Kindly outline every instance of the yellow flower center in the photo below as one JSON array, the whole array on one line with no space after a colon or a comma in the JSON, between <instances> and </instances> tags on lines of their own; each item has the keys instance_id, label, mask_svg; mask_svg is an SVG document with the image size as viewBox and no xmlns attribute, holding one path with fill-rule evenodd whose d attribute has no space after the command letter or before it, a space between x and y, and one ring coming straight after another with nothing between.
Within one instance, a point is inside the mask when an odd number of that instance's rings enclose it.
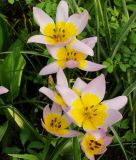
<instances>
[{"instance_id":1,"label":"yellow flower center","mask_svg":"<svg viewBox=\"0 0 136 160\"><path fill-rule=\"evenodd\" d=\"M68 133L68 130L66 129L68 126L68 122L67 124L66 118L58 114L53 113L49 113L49 115L48 113L44 119L44 128L49 132L53 134L64 135Z\"/></svg>"},{"instance_id":2,"label":"yellow flower center","mask_svg":"<svg viewBox=\"0 0 136 160\"><path fill-rule=\"evenodd\" d=\"M84 60L86 57L86 55L69 47L67 45L66 48L62 47L64 48L60 48L56 56L57 59L60 60L67 60L65 61L72 60L77 61Z\"/></svg>"},{"instance_id":3,"label":"yellow flower center","mask_svg":"<svg viewBox=\"0 0 136 160\"><path fill-rule=\"evenodd\" d=\"M106 113L107 108L104 104L100 103L100 98L95 95L93 95L89 93L86 93L81 99L77 99L73 102L72 106L73 106L71 111L70 114L71 116L78 125L79 126L83 126L84 129L89 130L94 130L104 125L105 121L107 117L107 111Z\"/></svg>"},{"instance_id":4,"label":"yellow flower center","mask_svg":"<svg viewBox=\"0 0 136 160\"><path fill-rule=\"evenodd\" d=\"M82 145L86 154L90 156L92 156L99 153L102 149L103 151L104 146L103 145L103 139L101 138L97 140L94 138L96 137L94 137L90 134L86 134L83 139L82 141Z\"/></svg>"},{"instance_id":5,"label":"yellow flower center","mask_svg":"<svg viewBox=\"0 0 136 160\"><path fill-rule=\"evenodd\" d=\"M42 32L45 36L46 41L47 41L52 44L57 44L61 42L67 42L70 37L76 36L77 32L77 28L76 27L73 23L69 22L68 23L62 22L57 22L56 24L52 23L48 23L44 28L42 31Z\"/></svg>"}]
</instances>

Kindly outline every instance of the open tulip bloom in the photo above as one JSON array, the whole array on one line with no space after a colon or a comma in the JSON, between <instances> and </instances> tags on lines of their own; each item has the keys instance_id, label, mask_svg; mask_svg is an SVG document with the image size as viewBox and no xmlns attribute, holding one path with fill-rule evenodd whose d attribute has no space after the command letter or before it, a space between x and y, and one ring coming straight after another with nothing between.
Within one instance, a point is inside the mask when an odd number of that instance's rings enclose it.
<instances>
[{"instance_id":1,"label":"open tulip bloom","mask_svg":"<svg viewBox=\"0 0 136 160\"><path fill-rule=\"evenodd\" d=\"M0 95L3 94L7 93L9 90L6 88L2 86L0 86Z\"/></svg>"},{"instance_id":2,"label":"open tulip bloom","mask_svg":"<svg viewBox=\"0 0 136 160\"><path fill-rule=\"evenodd\" d=\"M89 53L88 48L92 49L94 47L97 40L97 37L92 37L82 40L81 42L87 45L89 47L87 48L83 48L82 52L78 51L78 47L81 45L78 46L78 44L75 49L71 48L71 45L66 45L66 47L63 47L47 46L48 50L51 55L55 60L55 61L49 64L42 69L39 74L42 75L46 75L50 74L55 73L58 71L58 67L59 68L63 69L68 68L72 69L77 67L78 68L85 71L97 71L103 68L104 68L104 66L100 64L99 64L86 60L85 59Z\"/></svg>"},{"instance_id":3,"label":"open tulip bloom","mask_svg":"<svg viewBox=\"0 0 136 160\"><path fill-rule=\"evenodd\" d=\"M43 120L40 121L42 121L42 125L44 129L45 129L50 133L58 137L74 137L79 135L80 133L80 132L72 130L69 130L68 128L71 123L70 119L66 114L62 115L62 111L61 107L54 103L51 109L50 110L49 105L46 106L43 111Z\"/></svg>"},{"instance_id":4,"label":"open tulip bloom","mask_svg":"<svg viewBox=\"0 0 136 160\"><path fill-rule=\"evenodd\" d=\"M100 135L102 135L98 138L97 138L93 135L89 133L86 133L82 139L80 145L81 143L81 147L82 149L85 153L89 160L95 160L94 155L99 155L105 153L107 149L106 147L111 143L112 139L111 137L105 135L107 134L105 132L100 130Z\"/></svg>"},{"instance_id":5,"label":"open tulip bloom","mask_svg":"<svg viewBox=\"0 0 136 160\"><path fill-rule=\"evenodd\" d=\"M38 90L52 100L54 102L63 107L64 110L64 106L66 110L66 106L67 106L63 99L58 92L50 89L46 87L42 87ZM57 86L63 86L68 88L68 83L65 75L63 71L64 70L59 69L57 73ZM85 87L87 84L79 78L77 78L72 88L72 90L80 96L81 92Z\"/></svg>"},{"instance_id":6,"label":"open tulip bloom","mask_svg":"<svg viewBox=\"0 0 136 160\"><path fill-rule=\"evenodd\" d=\"M31 37L28 39L28 43L37 42L35 43L40 43L52 46L64 46L70 42L71 41L72 42L71 46L74 48L76 48L78 44L78 47L79 51L84 49L87 48L89 49L90 55L93 54L93 50L83 43L77 40L76 39L75 37L82 32L86 25L87 25L88 19L88 13L85 9L81 14L74 14L69 17L68 14L68 6L66 2L67 1L61 0L59 4L58 5L56 15L56 23L54 23L53 19L43 11L39 8L34 7L33 10L34 19L40 27L40 32L41 30L42 35L35 35Z\"/></svg>"},{"instance_id":7,"label":"open tulip bloom","mask_svg":"<svg viewBox=\"0 0 136 160\"><path fill-rule=\"evenodd\" d=\"M122 108L127 102L127 97L125 96L121 96L108 100L102 101L104 97L106 88L105 85L106 84L104 75L102 73L101 75L97 77L90 82L86 86L82 91L81 96L77 95L74 91L67 87L61 86L56 86L57 89L60 94L64 100L65 102L70 108L67 114L73 119L74 123L80 127L83 127L84 130L89 132L92 133L92 131L99 129L97 128L107 127L112 125L122 119L122 115L121 114L118 110Z\"/></svg>"}]
</instances>

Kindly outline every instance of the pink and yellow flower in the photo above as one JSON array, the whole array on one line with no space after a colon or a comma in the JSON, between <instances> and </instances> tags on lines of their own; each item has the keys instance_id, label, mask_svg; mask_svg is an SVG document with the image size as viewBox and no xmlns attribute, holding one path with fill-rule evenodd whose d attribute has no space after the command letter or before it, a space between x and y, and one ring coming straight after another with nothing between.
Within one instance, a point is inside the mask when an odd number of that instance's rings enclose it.
<instances>
[{"instance_id":1,"label":"pink and yellow flower","mask_svg":"<svg viewBox=\"0 0 136 160\"><path fill-rule=\"evenodd\" d=\"M9 90L6 88L2 86L0 86L0 95L3 94L7 93Z\"/></svg>"},{"instance_id":2,"label":"pink and yellow flower","mask_svg":"<svg viewBox=\"0 0 136 160\"><path fill-rule=\"evenodd\" d=\"M52 100L54 102L63 107L64 110L64 107L68 106L67 105L64 101L62 97L60 95L56 90L53 90L46 87L42 87L38 90ZM63 71L64 70L59 69L57 73L57 77L56 75L57 81L57 85L60 86L68 87L68 83L65 75ZM72 88L73 91L79 95L80 95L82 90L84 89L87 84L79 78L77 78Z\"/></svg>"},{"instance_id":3,"label":"pink and yellow flower","mask_svg":"<svg viewBox=\"0 0 136 160\"><path fill-rule=\"evenodd\" d=\"M122 119L122 115L121 114L118 110L124 106L127 102L127 97L125 96L121 96L108 100L102 101L104 97L106 88L105 84L106 84L104 75L102 73L101 75L97 77L90 82L86 86L82 91L81 96L78 95L73 91L69 88L64 87L62 86L58 86L56 87L58 91L64 100L66 104L70 107L69 111L67 113L79 127L83 127L84 130L90 132L90 133L95 130L99 128L106 127L110 126Z\"/></svg>"},{"instance_id":4,"label":"pink and yellow flower","mask_svg":"<svg viewBox=\"0 0 136 160\"><path fill-rule=\"evenodd\" d=\"M61 0L59 4L58 5L56 15L56 22L54 23L53 19L43 11L39 8L34 7L33 10L34 19L40 27L40 32L41 30L42 35L35 35L31 37L28 39L28 43L37 42L35 43L40 43L48 45L63 46L70 42L73 38L74 37L81 33L87 24L88 20L88 13L85 9L81 14L74 14L69 17L68 14L68 6L66 1L62 0ZM78 40L73 40L73 46L78 43ZM92 51L93 50L90 50L90 55ZM81 46L80 48L82 48ZM84 44L83 45L84 47Z\"/></svg>"},{"instance_id":5,"label":"pink and yellow flower","mask_svg":"<svg viewBox=\"0 0 136 160\"><path fill-rule=\"evenodd\" d=\"M105 153L107 149L107 146L111 143L112 139L112 137L106 136L106 133L102 131L100 131L101 137L97 138L93 135L89 133L86 133L81 141L81 147L84 152L85 153L89 160L95 160L94 154L95 155L99 155Z\"/></svg>"},{"instance_id":6,"label":"pink and yellow flower","mask_svg":"<svg viewBox=\"0 0 136 160\"><path fill-rule=\"evenodd\" d=\"M75 49L71 48L70 44L65 47L57 47L47 46L49 52L55 60L55 61L49 64L42 69L39 74L42 75L46 75L54 73L56 73L60 67L62 69L68 68L72 69L77 67L78 68L85 71L97 71L103 68L104 68L104 66L100 64L95 63L87 60L85 60L87 56L90 52L90 49L93 49L97 40L97 37L89 37L91 38L87 38L81 41L82 43L88 46L88 48L86 48L86 46L83 49L82 47L82 52L77 50L79 50L79 48L80 44L76 46L76 48ZM90 48L89 50L87 49Z\"/></svg>"},{"instance_id":7,"label":"pink and yellow flower","mask_svg":"<svg viewBox=\"0 0 136 160\"><path fill-rule=\"evenodd\" d=\"M45 130L54 135L58 137L74 137L79 135L80 133L78 131L70 130L68 128L71 123L71 122L68 116L64 114L65 115L62 115L62 111L61 107L54 103L51 109L50 110L49 105L46 106L43 111L43 120L40 121L42 121L42 125Z\"/></svg>"}]
</instances>

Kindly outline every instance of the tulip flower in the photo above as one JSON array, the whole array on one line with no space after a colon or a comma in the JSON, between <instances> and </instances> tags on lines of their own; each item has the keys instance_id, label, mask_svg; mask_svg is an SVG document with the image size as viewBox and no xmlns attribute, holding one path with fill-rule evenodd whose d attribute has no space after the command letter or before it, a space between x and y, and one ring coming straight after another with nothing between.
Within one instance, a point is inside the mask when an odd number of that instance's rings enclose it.
<instances>
[{"instance_id":1,"label":"tulip flower","mask_svg":"<svg viewBox=\"0 0 136 160\"><path fill-rule=\"evenodd\" d=\"M106 136L106 133L100 130L101 137L97 138L93 135L89 133L86 133L82 139L80 145L81 143L81 147L84 152L89 160L95 160L94 155L99 155L105 153L107 149L107 146L111 143L112 139L112 137Z\"/></svg>"},{"instance_id":2,"label":"tulip flower","mask_svg":"<svg viewBox=\"0 0 136 160\"><path fill-rule=\"evenodd\" d=\"M122 119L122 115L121 114L118 110L124 106L127 102L127 97L125 96L121 96L108 100L102 101L104 97L106 88L105 85L106 84L104 75L102 73L101 75L97 77L90 82L86 86L82 91L81 96L78 95L73 91L69 88L67 88L63 86L56 86L56 88L62 97L65 102L70 108L68 112L67 113L79 127L83 127L84 130L90 132L99 129L97 128L107 127L112 125Z\"/></svg>"},{"instance_id":3,"label":"tulip flower","mask_svg":"<svg viewBox=\"0 0 136 160\"><path fill-rule=\"evenodd\" d=\"M85 60L87 56L88 53L87 48L83 50L83 52L79 52L78 50L78 46L77 46L76 50L72 48L71 47L70 45L66 45L66 47L55 47L49 46L47 47L49 52L51 55L55 60L55 61L47 65L43 68L42 69L39 74L42 75L46 75L54 73L56 73L60 67L62 69L68 68L72 69L77 67L78 68L85 71L97 71L103 68L104 68L104 66L100 64L95 63L87 60ZM88 48L93 49L97 40L97 37L89 37L91 38L87 38L81 41L85 44L89 47Z\"/></svg>"},{"instance_id":4,"label":"tulip flower","mask_svg":"<svg viewBox=\"0 0 136 160\"><path fill-rule=\"evenodd\" d=\"M70 119L66 114L62 115L62 111L61 107L54 103L51 109L50 110L49 105L46 106L43 111L43 120L41 120L43 128L50 133L58 137L74 137L79 135L80 133L77 131L72 130L68 129L68 128L71 123Z\"/></svg>"},{"instance_id":5,"label":"tulip flower","mask_svg":"<svg viewBox=\"0 0 136 160\"><path fill-rule=\"evenodd\" d=\"M68 6L66 1L62 0L59 2L56 13L56 22L54 23L53 19L42 10L39 8L35 7L33 8L33 12L34 18L37 23L40 27L40 33L41 31L42 35L35 35L31 37L28 39L28 43L36 42L37 43L45 44L51 46L64 46L70 42L71 42L71 44L72 48L76 48L78 46L79 51L82 50L86 49L88 52L88 54L92 55L93 53L93 51L86 45L75 38L77 35L81 33L87 24L88 20L88 13L85 9L82 13L78 14L74 14L69 17L68 14Z\"/></svg>"}]
</instances>

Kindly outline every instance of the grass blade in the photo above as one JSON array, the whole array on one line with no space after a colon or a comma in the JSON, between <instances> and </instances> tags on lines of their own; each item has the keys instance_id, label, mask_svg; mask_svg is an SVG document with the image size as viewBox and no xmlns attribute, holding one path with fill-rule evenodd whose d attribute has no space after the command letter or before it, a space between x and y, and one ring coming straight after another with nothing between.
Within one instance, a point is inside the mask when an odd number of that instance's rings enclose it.
<instances>
[{"instance_id":1,"label":"grass blade","mask_svg":"<svg viewBox=\"0 0 136 160\"><path fill-rule=\"evenodd\" d=\"M129 160L127 156L127 154L123 145L120 139L120 138L117 133L115 129L113 129L115 128L111 126L110 128L118 142L121 148L123 153L126 160Z\"/></svg>"}]
</instances>

